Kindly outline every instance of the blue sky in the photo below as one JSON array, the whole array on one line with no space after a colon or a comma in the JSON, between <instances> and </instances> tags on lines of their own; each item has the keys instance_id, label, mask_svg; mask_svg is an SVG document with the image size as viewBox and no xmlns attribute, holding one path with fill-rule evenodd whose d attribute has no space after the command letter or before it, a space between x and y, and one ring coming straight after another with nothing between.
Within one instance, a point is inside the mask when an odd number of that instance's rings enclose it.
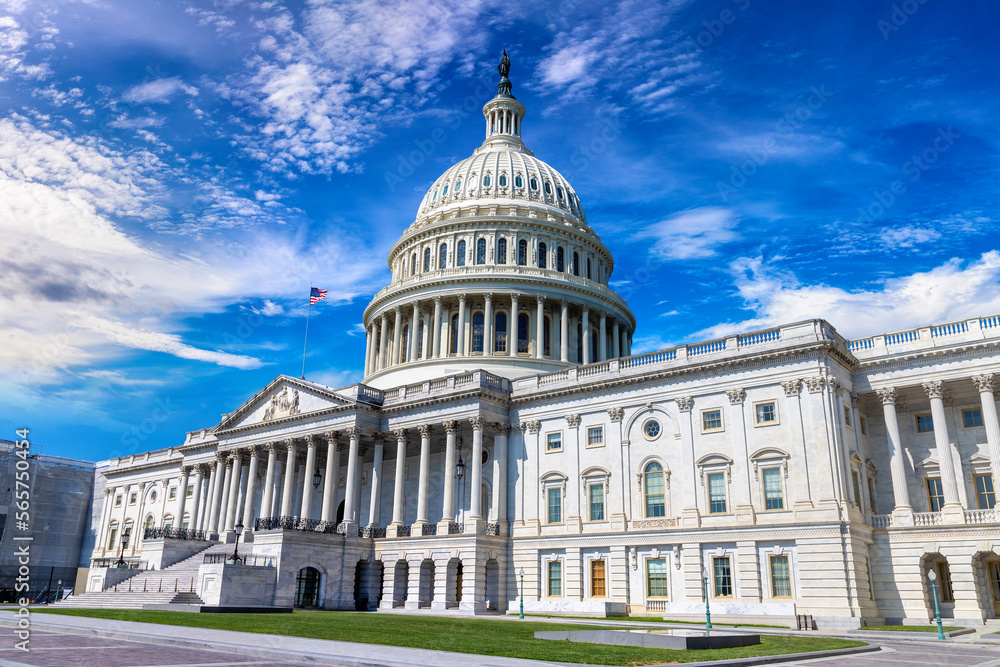
<instances>
[{"instance_id":1,"label":"blue sky","mask_svg":"<svg viewBox=\"0 0 1000 667\"><path fill-rule=\"evenodd\" d=\"M0 1L0 439L26 425L43 452L92 460L181 444L185 431L211 426L279 374L299 375L307 288L325 287L331 296L313 311L307 376L336 387L360 380L365 345L359 322L368 298L387 282L386 252L413 218L425 190L448 166L469 155L483 137L481 107L495 92L498 55L508 49L515 95L528 109L523 135L528 146L573 182L592 224L618 260L612 282L639 318L634 347L639 352L810 317L825 317L848 338L1000 311L1000 240L997 233L998 8L991 3L926 1L813 3L722 0L699 2L305 2Z\"/></svg>"}]
</instances>

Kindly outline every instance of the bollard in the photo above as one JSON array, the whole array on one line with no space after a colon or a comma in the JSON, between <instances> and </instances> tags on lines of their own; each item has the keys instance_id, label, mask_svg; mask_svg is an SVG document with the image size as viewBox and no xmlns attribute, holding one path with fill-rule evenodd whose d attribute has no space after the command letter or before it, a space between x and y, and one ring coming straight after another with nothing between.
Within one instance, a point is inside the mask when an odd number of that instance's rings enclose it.
<instances>
[{"instance_id":1,"label":"bollard","mask_svg":"<svg viewBox=\"0 0 1000 667\"><path fill-rule=\"evenodd\" d=\"M178 580L179 579L175 578L175 588L174 593L178 592Z\"/></svg>"},{"instance_id":2,"label":"bollard","mask_svg":"<svg viewBox=\"0 0 1000 667\"><path fill-rule=\"evenodd\" d=\"M160 579L158 592L162 593L162 576Z\"/></svg>"}]
</instances>

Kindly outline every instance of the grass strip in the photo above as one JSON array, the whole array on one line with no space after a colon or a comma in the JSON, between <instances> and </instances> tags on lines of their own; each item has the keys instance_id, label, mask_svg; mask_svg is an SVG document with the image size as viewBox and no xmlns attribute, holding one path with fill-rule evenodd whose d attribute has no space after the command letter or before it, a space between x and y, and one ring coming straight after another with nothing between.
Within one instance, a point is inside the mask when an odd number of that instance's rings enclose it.
<instances>
[{"instance_id":1,"label":"grass strip","mask_svg":"<svg viewBox=\"0 0 1000 667\"><path fill-rule=\"evenodd\" d=\"M937 626L901 625L887 625L883 626L868 626L859 628L860 630L873 631L889 631L912 632L937 632ZM948 626L943 626L943 632L949 632L963 629L962 627Z\"/></svg>"}]
</instances>

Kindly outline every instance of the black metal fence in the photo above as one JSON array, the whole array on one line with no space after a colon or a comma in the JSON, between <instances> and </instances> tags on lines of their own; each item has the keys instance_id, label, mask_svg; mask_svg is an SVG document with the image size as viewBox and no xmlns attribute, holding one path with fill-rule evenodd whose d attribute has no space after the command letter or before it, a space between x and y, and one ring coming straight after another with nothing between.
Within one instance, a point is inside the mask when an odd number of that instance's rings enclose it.
<instances>
[{"instance_id":1,"label":"black metal fence","mask_svg":"<svg viewBox=\"0 0 1000 667\"><path fill-rule=\"evenodd\" d=\"M500 536L500 527L498 523L488 523L486 529L486 535L491 536Z\"/></svg>"},{"instance_id":2,"label":"black metal fence","mask_svg":"<svg viewBox=\"0 0 1000 667\"><path fill-rule=\"evenodd\" d=\"M132 559L100 558L96 558L92 560L91 568L98 568L119 567L123 568L144 570L147 569L147 562L142 560Z\"/></svg>"},{"instance_id":3,"label":"black metal fence","mask_svg":"<svg viewBox=\"0 0 1000 667\"><path fill-rule=\"evenodd\" d=\"M178 528L164 527L162 528L150 528L145 531L144 539L168 538L186 540L197 540L202 541L206 540L206 535L204 531L188 530Z\"/></svg>"},{"instance_id":4,"label":"black metal fence","mask_svg":"<svg viewBox=\"0 0 1000 667\"><path fill-rule=\"evenodd\" d=\"M239 556L238 562L244 566L259 567L275 567L275 559L270 556L251 554L244 556ZM221 553L213 553L204 556L204 564L220 564L230 562L234 562L231 554Z\"/></svg>"}]
</instances>

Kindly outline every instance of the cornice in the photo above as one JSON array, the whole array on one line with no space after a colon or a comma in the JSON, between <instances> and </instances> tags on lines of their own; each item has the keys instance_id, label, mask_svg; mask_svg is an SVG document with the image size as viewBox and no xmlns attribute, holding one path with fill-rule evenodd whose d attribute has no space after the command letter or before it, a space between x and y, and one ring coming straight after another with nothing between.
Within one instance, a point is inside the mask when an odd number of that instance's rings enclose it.
<instances>
[{"instance_id":1,"label":"cornice","mask_svg":"<svg viewBox=\"0 0 1000 667\"><path fill-rule=\"evenodd\" d=\"M874 371L887 370L892 370L917 367L929 359L933 359L935 363L972 356L984 350L989 350L991 355L997 354L1000 350L1000 339L973 341L966 344L944 348L928 348L866 360L858 360L858 370L866 373Z\"/></svg>"},{"instance_id":2,"label":"cornice","mask_svg":"<svg viewBox=\"0 0 1000 667\"><path fill-rule=\"evenodd\" d=\"M431 397L424 397L410 401L405 401L388 406L383 406L380 411L382 415L387 415L400 412L452 403L463 400L476 399L486 399L494 401L499 407L508 407L510 403L510 398L508 394L484 388L477 388L472 390Z\"/></svg>"},{"instance_id":3,"label":"cornice","mask_svg":"<svg viewBox=\"0 0 1000 667\"><path fill-rule=\"evenodd\" d=\"M232 436L238 434L245 434L257 431L270 430L272 427L297 423L301 423L316 417L325 417L346 412L353 412L357 414L377 415L379 411L377 407L364 403L360 402L341 406L333 406L329 408L312 412L285 417L219 431L217 433L221 440L223 436Z\"/></svg>"}]
</instances>

